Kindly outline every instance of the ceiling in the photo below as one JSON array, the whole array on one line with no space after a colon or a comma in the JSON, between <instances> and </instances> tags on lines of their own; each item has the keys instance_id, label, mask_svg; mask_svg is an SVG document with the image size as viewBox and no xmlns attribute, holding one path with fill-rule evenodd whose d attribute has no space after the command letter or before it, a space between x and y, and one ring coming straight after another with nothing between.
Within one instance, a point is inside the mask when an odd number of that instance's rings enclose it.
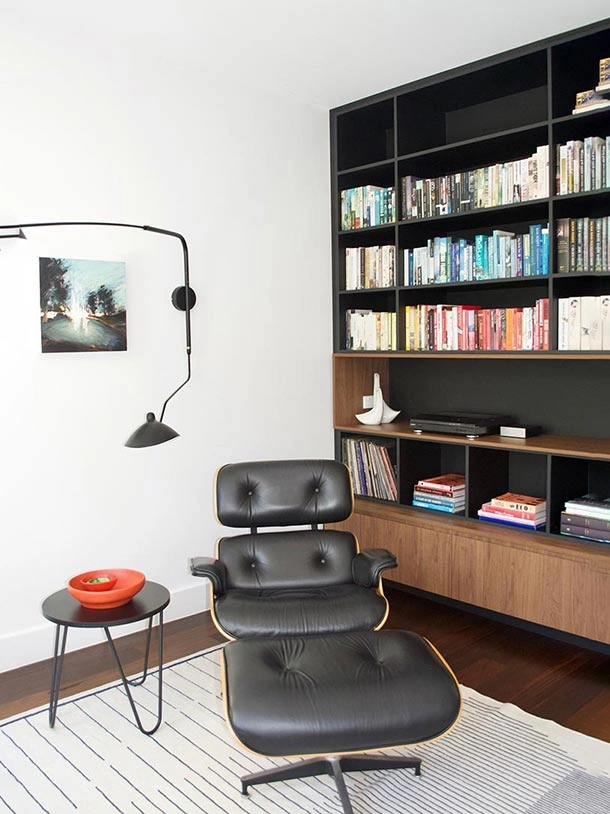
<instances>
[{"instance_id":1,"label":"ceiling","mask_svg":"<svg viewBox=\"0 0 610 814\"><path fill-rule=\"evenodd\" d=\"M513 0L502 9L492 0L477 0L413 2L409 0L187 0L107 0L95 4L81 0L0 0L0 47L3 38L47 45L56 43L94 55L99 50L112 48L196 70L289 97L299 102L328 109L392 87L606 17L608 13L607 0Z\"/></svg>"}]
</instances>

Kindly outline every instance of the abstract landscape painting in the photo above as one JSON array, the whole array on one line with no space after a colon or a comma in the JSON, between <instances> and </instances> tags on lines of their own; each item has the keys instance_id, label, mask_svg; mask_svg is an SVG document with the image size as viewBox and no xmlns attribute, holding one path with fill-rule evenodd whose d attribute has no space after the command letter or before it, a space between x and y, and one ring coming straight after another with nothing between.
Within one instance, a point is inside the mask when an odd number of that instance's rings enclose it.
<instances>
[{"instance_id":1,"label":"abstract landscape painting","mask_svg":"<svg viewBox=\"0 0 610 814\"><path fill-rule=\"evenodd\" d=\"M39 258L41 330L42 352L122 351L127 349L126 324L125 263L120 261L81 260L50 258Z\"/></svg>"}]
</instances>

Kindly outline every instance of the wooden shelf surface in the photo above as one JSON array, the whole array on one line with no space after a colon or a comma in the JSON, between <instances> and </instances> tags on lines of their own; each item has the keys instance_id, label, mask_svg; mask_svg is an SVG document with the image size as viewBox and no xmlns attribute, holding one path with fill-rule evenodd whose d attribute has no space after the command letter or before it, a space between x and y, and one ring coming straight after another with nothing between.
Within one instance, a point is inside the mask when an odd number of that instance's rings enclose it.
<instances>
[{"instance_id":1,"label":"wooden shelf surface","mask_svg":"<svg viewBox=\"0 0 610 814\"><path fill-rule=\"evenodd\" d=\"M559 455L602 460L610 460L610 438L605 438L544 434L523 439L503 437L497 434L471 439L459 435L431 432L416 433L406 421L395 421L389 424L377 425L365 425L355 421L353 423L338 425L334 428L342 432L412 440L417 441L467 445L505 450Z\"/></svg>"}]
</instances>

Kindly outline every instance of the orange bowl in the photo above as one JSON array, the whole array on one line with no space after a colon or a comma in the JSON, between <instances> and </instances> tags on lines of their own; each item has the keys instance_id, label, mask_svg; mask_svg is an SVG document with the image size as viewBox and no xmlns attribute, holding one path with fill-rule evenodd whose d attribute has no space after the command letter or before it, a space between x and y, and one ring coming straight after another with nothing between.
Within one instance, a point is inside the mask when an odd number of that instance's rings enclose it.
<instances>
[{"instance_id":1,"label":"orange bowl","mask_svg":"<svg viewBox=\"0 0 610 814\"><path fill-rule=\"evenodd\" d=\"M92 609L106 609L118 607L128 603L142 588L145 582L145 575L141 572L128 569L113 569L102 572L98 570L77 575L69 580L67 589L71 596L81 603L84 607ZM117 577L114 587L104 590L92 590L88 587L83 586L82 580L96 574L112 575Z\"/></svg>"},{"instance_id":2,"label":"orange bowl","mask_svg":"<svg viewBox=\"0 0 610 814\"><path fill-rule=\"evenodd\" d=\"M80 577L79 587L88 591L106 591L112 589L115 585L118 578L116 574L111 571L90 571Z\"/></svg>"}]
</instances>

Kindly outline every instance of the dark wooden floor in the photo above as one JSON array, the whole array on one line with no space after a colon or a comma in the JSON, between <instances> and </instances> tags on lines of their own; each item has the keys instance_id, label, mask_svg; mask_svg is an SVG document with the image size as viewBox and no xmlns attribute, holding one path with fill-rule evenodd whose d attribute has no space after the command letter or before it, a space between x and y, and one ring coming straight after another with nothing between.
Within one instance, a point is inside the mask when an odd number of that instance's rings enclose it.
<instances>
[{"instance_id":1,"label":"dark wooden floor","mask_svg":"<svg viewBox=\"0 0 610 814\"><path fill-rule=\"evenodd\" d=\"M568 727L610 742L610 657L529 632L461 610L456 609L389 587L385 590L392 606L388 627L414 630L427 637L440 651L454 670L460 682L498 700L512 703L533 714L550 719ZM50 660L0 674L0 719L4 718L48 702ZM62 696L84 691L117 678L116 669L107 644L100 644L66 655L62 685ZM165 661L172 661L223 641L212 625L207 612L165 625ZM117 640L127 674L139 671L143 656L144 634L138 633Z\"/></svg>"}]
</instances>

